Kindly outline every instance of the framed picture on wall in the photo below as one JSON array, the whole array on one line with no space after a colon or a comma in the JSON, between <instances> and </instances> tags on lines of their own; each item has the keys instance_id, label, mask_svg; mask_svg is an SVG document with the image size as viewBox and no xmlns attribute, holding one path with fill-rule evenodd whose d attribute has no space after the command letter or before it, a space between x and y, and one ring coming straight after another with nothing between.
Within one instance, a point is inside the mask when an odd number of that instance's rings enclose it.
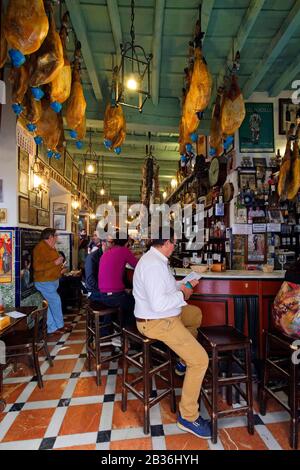
<instances>
[{"instance_id":1,"label":"framed picture on wall","mask_svg":"<svg viewBox=\"0 0 300 470\"><path fill-rule=\"evenodd\" d=\"M5 208L0 208L0 224L3 223L7 223L7 209Z\"/></svg>"},{"instance_id":2,"label":"framed picture on wall","mask_svg":"<svg viewBox=\"0 0 300 470\"><path fill-rule=\"evenodd\" d=\"M28 223L29 221L29 199L21 196L19 196L19 222L22 223Z\"/></svg>"},{"instance_id":3,"label":"framed picture on wall","mask_svg":"<svg viewBox=\"0 0 300 470\"><path fill-rule=\"evenodd\" d=\"M272 103L245 103L246 111L246 116L239 130L240 152L243 153L253 152L268 153L274 153L275 149L274 144L274 112Z\"/></svg>"},{"instance_id":4,"label":"framed picture on wall","mask_svg":"<svg viewBox=\"0 0 300 470\"><path fill-rule=\"evenodd\" d=\"M35 226L37 225L37 208L35 207L29 207L29 224Z\"/></svg>"},{"instance_id":5,"label":"framed picture on wall","mask_svg":"<svg viewBox=\"0 0 300 470\"><path fill-rule=\"evenodd\" d=\"M19 192L25 195L28 195L29 187L29 178L28 174L21 171L19 173Z\"/></svg>"},{"instance_id":6,"label":"framed picture on wall","mask_svg":"<svg viewBox=\"0 0 300 470\"><path fill-rule=\"evenodd\" d=\"M51 167L55 169L60 175L64 176L65 159L65 155L63 151L60 158L61 159L52 158L50 159L50 163Z\"/></svg>"},{"instance_id":7,"label":"framed picture on wall","mask_svg":"<svg viewBox=\"0 0 300 470\"><path fill-rule=\"evenodd\" d=\"M65 155L65 163L64 174L65 178L69 180L71 183L72 179L72 175L73 161L71 157L67 152Z\"/></svg>"},{"instance_id":8,"label":"framed picture on wall","mask_svg":"<svg viewBox=\"0 0 300 470\"><path fill-rule=\"evenodd\" d=\"M239 186L241 189L246 188L248 188L254 190L256 189L257 182L256 177L256 173L246 173L242 172L244 173L239 173Z\"/></svg>"},{"instance_id":9,"label":"framed picture on wall","mask_svg":"<svg viewBox=\"0 0 300 470\"><path fill-rule=\"evenodd\" d=\"M43 190L41 204L41 208L45 210L49 210L49 193L44 191Z\"/></svg>"},{"instance_id":10,"label":"framed picture on wall","mask_svg":"<svg viewBox=\"0 0 300 470\"><path fill-rule=\"evenodd\" d=\"M28 174L29 172L29 154L19 147L18 148L18 164L19 170L24 172Z\"/></svg>"},{"instance_id":11,"label":"framed picture on wall","mask_svg":"<svg viewBox=\"0 0 300 470\"><path fill-rule=\"evenodd\" d=\"M299 112L300 106L295 104L293 104L292 100L288 98L289 99L279 99L279 134L281 135L285 135L290 126L291 123L296 123L296 120L297 112Z\"/></svg>"},{"instance_id":12,"label":"framed picture on wall","mask_svg":"<svg viewBox=\"0 0 300 470\"><path fill-rule=\"evenodd\" d=\"M36 225L47 227L49 227L50 223L50 213L47 211L42 210L38 210L37 219L38 224Z\"/></svg>"},{"instance_id":13,"label":"framed picture on wall","mask_svg":"<svg viewBox=\"0 0 300 470\"><path fill-rule=\"evenodd\" d=\"M66 230L66 215L64 214L53 214L53 228L57 230Z\"/></svg>"},{"instance_id":14,"label":"framed picture on wall","mask_svg":"<svg viewBox=\"0 0 300 470\"><path fill-rule=\"evenodd\" d=\"M29 196L30 206L32 207L36 207L37 201L37 193L33 191L29 191Z\"/></svg>"},{"instance_id":15,"label":"framed picture on wall","mask_svg":"<svg viewBox=\"0 0 300 470\"><path fill-rule=\"evenodd\" d=\"M63 214L67 214L68 205L67 203L53 202L53 213Z\"/></svg>"},{"instance_id":16,"label":"framed picture on wall","mask_svg":"<svg viewBox=\"0 0 300 470\"><path fill-rule=\"evenodd\" d=\"M264 264L266 261L266 254L267 238L265 233L258 233L256 234L248 235L247 252L246 264Z\"/></svg>"}]
</instances>

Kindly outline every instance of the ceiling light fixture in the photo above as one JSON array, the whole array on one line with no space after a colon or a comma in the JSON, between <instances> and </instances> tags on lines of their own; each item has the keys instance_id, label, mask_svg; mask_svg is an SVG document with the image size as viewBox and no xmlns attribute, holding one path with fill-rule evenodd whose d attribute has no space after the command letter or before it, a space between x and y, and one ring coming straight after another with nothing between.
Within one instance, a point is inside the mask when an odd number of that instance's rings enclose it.
<instances>
[{"instance_id":1,"label":"ceiling light fixture","mask_svg":"<svg viewBox=\"0 0 300 470\"><path fill-rule=\"evenodd\" d=\"M134 21L135 17L134 8L134 0L131 0L131 28L130 33L131 37L131 41L120 45L121 49L121 64L116 69L116 76L115 87L116 103L133 108L138 109L141 113L146 100L151 97L150 88L150 63L153 56L151 53L147 55L143 47L135 44L135 36Z\"/></svg>"}]
</instances>

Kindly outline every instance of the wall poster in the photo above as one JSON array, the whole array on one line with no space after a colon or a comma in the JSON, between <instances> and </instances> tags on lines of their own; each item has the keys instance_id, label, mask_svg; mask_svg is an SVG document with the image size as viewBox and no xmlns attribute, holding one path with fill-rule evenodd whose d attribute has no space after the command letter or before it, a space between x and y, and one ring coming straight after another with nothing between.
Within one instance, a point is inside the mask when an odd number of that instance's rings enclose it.
<instances>
[{"instance_id":1,"label":"wall poster","mask_svg":"<svg viewBox=\"0 0 300 470\"><path fill-rule=\"evenodd\" d=\"M274 145L274 122L273 103L246 103L246 116L239 130L240 152L244 153L249 152L261 152L274 153L275 150Z\"/></svg>"},{"instance_id":2,"label":"wall poster","mask_svg":"<svg viewBox=\"0 0 300 470\"><path fill-rule=\"evenodd\" d=\"M37 231L30 230L30 231L25 230L21 230L21 245L20 249L21 251L20 255L21 265L21 299L27 298L31 295L36 291L34 286L33 277L33 250L40 240L40 236L41 232Z\"/></svg>"},{"instance_id":3,"label":"wall poster","mask_svg":"<svg viewBox=\"0 0 300 470\"><path fill-rule=\"evenodd\" d=\"M0 283L12 283L12 258L13 242L12 231L1 230L0 233Z\"/></svg>"}]
</instances>

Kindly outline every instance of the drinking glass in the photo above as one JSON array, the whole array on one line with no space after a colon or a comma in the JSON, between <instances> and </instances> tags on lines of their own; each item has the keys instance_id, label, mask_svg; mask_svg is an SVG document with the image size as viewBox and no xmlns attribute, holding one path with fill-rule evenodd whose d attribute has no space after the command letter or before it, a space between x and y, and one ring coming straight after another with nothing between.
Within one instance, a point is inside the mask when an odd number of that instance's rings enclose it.
<instances>
[{"instance_id":1,"label":"drinking glass","mask_svg":"<svg viewBox=\"0 0 300 470\"><path fill-rule=\"evenodd\" d=\"M278 260L281 265L281 270L284 271L284 266L286 262L286 255L281 253L280 255L279 253Z\"/></svg>"},{"instance_id":2,"label":"drinking glass","mask_svg":"<svg viewBox=\"0 0 300 470\"><path fill-rule=\"evenodd\" d=\"M183 262L183 266L186 270L189 266L190 262L189 258L185 257L184 257L182 261Z\"/></svg>"},{"instance_id":3,"label":"drinking glass","mask_svg":"<svg viewBox=\"0 0 300 470\"><path fill-rule=\"evenodd\" d=\"M211 257L207 259L207 262L209 271L211 271L211 268L213 264L213 257L212 259Z\"/></svg>"}]
</instances>

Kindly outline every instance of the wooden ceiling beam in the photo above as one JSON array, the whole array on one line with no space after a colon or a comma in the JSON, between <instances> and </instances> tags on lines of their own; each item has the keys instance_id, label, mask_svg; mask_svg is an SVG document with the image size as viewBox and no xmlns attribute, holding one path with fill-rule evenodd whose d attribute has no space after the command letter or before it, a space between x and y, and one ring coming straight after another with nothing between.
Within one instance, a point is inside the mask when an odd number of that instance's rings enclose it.
<instances>
[{"instance_id":1,"label":"wooden ceiling beam","mask_svg":"<svg viewBox=\"0 0 300 470\"><path fill-rule=\"evenodd\" d=\"M279 78L272 86L269 91L269 95L272 97L276 97L277 96L284 90L291 89L292 82L294 81L300 72L300 55L297 55L299 56L294 59L293 58L293 62Z\"/></svg>"},{"instance_id":2,"label":"wooden ceiling beam","mask_svg":"<svg viewBox=\"0 0 300 470\"><path fill-rule=\"evenodd\" d=\"M151 85L152 101L155 107L159 102L160 75L161 69L162 42L163 27L164 21L165 0L156 0L155 5L154 31L154 33L152 44L152 51L153 57L151 71Z\"/></svg>"},{"instance_id":3,"label":"wooden ceiling beam","mask_svg":"<svg viewBox=\"0 0 300 470\"><path fill-rule=\"evenodd\" d=\"M108 0L107 5L108 11L111 24L112 30L115 46L117 58L117 64L120 64L121 60L121 51L120 46L123 41L122 34L121 22L120 17L117 0Z\"/></svg>"},{"instance_id":4,"label":"wooden ceiling beam","mask_svg":"<svg viewBox=\"0 0 300 470\"><path fill-rule=\"evenodd\" d=\"M226 74L228 64L233 62L233 51L236 53L237 51L241 52L252 30L263 7L267 0L251 0L248 8L243 18L238 32L236 36L233 41L233 50L232 49L229 52L226 61L224 65L220 71L216 80L217 85L214 89L211 102L212 104L215 102L217 86L221 85Z\"/></svg>"},{"instance_id":5,"label":"wooden ceiling beam","mask_svg":"<svg viewBox=\"0 0 300 470\"><path fill-rule=\"evenodd\" d=\"M300 0L296 0L294 5L287 17L283 22L281 27L271 42L262 59L257 64L251 76L243 88L244 98L249 99L252 94L256 89L270 69L271 67L287 45L290 39L299 28L300 20Z\"/></svg>"},{"instance_id":6,"label":"wooden ceiling beam","mask_svg":"<svg viewBox=\"0 0 300 470\"><path fill-rule=\"evenodd\" d=\"M100 86L92 53L90 47L87 35L86 27L82 11L81 12L80 1L78 0L66 0L66 5L69 11L72 24L76 33L77 37L81 43L82 50L82 54L92 85L95 96L98 101L103 99L102 91Z\"/></svg>"}]
</instances>

